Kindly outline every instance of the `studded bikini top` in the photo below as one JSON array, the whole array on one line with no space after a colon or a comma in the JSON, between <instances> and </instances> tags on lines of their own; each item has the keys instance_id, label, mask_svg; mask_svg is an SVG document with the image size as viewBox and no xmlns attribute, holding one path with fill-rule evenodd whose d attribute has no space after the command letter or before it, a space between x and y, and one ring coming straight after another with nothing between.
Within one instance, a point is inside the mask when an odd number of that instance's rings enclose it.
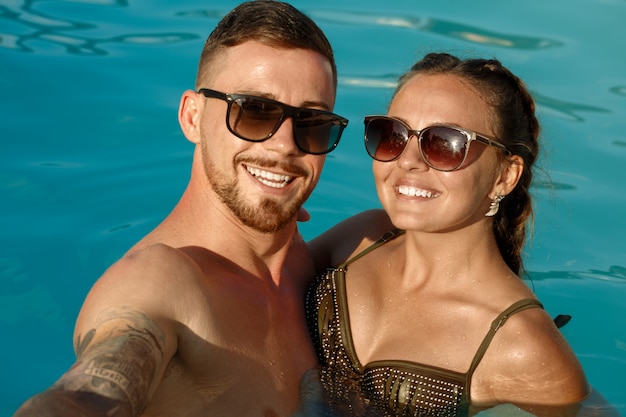
<instances>
[{"instance_id":1,"label":"studded bikini top","mask_svg":"<svg viewBox=\"0 0 626 417\"><path fill-rule=\"evenodd\" d=\"M470 402L470 383L474 371L480 362L496 332L510 316L528 308L543 307L537 300L529 299L520 300L501 313L494 321L475 355L467 372L463 373L402 360L391 360L377 361L362 365L357 358L350 333L345 283L345 275L349 264L404 232L392 230L375 243L337 268L329 268L326 273L317 277L307 294L306 305L307 322L317 353L320 364L320 376L327 398L329 408L339 416L467 416Z\"/></svg>"}]
</instances>

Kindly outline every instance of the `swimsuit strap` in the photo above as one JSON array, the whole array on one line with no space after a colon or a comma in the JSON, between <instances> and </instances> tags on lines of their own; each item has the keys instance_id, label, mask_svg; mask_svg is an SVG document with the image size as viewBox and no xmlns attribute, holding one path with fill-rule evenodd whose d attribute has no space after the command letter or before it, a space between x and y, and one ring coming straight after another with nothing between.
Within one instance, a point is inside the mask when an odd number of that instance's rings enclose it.
<instances>
[{"instance_id":1,"label":"swimsuit strap","mask_svg":"<svg viewBox=\"0 0 626 417\"><path fill-rule=\"evenodd\" d=\"M384 234L381 238L365 249L342 264L337 267L337 269L346 272L348 265L369 253L389 241L394 239L399 236L400 236L406 232L404 230L396 229L392 229Z\"/></svg>"},{"instance_id":2,"label":"swimsuit strap","mask_svg":"<svg viewBox=\"0 0 626 417\"><path fill-rule=\"evenodd\" d=\"M499 328L503 326L510 316L529 308L543 308L543 305L537 299L522 299L513 304L501 313L498 316L492 323L490 329L484 339L476 353L471 363L470 368L466 375L466 385L467 389L464 393L468 400L470 399L470 387L473 374L487 350L492 340Z\"/></svg>"}]
</instances>

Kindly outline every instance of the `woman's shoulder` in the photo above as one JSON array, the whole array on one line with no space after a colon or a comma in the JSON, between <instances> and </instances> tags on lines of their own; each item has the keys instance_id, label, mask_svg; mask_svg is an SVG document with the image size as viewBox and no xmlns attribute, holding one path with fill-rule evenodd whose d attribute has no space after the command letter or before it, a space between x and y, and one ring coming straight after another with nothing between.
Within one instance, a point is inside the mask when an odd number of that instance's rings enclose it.
<instances>
[{"instance_id":1,"label":"woman's shoulder","mask_svg":"<svg viewBox=\"0 0 626 417\"><path fill-rule=\"evenodd\" d=\"M520 402L531 398L540 404L562 405L580 401L588 394L588 385L582 368L571 348L547 312L540 308L528 308L511 315L508 319L498 330L484 358L485 367L481 376L493 381L501 381L492 385L495 397L512 402Z\"/></svg>"}]
</instances>

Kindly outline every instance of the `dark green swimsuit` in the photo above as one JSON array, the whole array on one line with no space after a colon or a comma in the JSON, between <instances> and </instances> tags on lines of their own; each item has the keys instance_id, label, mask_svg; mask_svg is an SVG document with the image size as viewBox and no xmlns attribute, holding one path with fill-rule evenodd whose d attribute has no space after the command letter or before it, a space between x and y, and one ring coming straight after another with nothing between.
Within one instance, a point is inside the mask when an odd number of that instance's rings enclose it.
<instances>
[{"instance_id":1,"label":"dark green swimsuit","mask_svg":"<svg viewBox=\"0 0 626 417\"><path fill-rule=\"evenodd\" d=\"M496 332L510 316L528 308L543 307L537 300L527 299L516 302L495 319L473 359L469 369L465 374L436 367L400 360L376 361L363 365L358 361L351 337L345 287L345 277L349 264L404 232L392 230L375 243L337 268L329 268L327 272L317 278L308 292L306 302L307 320L320 363L320 376L328 398L330 408L340 416L448 416L467 415L469 406L471 378Z\"/></svg>"}]
</instances>

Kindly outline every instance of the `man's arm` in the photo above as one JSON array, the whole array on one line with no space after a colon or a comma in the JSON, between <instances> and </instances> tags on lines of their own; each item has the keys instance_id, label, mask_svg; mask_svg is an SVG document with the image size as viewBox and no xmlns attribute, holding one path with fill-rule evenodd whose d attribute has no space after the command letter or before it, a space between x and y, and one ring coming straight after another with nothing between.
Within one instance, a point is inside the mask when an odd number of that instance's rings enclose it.
<instances>
[{"instance_id":1,"label":"man's arm","mask_svg":"<svg viewBox=\"0 0 626 417\"><path fill-rule=\"evenodd\" d=\"M386 232L394 228L394 227L386 213L382 210L378 209L372 209L355 215L339 223L307 243L315 264L317 273L320 273L330 266L336 266L344 262L363 244L368 245L377 240Z\"/></svg>"},{"instance_id":2,"label":"man's arm","mask_svg":"<svg viewBox=\"0 0 626 417\"><path fill-rule=\"evenodd\" d=\"M164 359L164 334L158 325L143 313L126 309L106 311L106 316L98 326L76 336L77 361L51 388L27 401L16 413L14 417L35 416L136 416L140 414L155 386L156 375Z\"/></svg>"},{"instance_id":3,"label":"man's arm","mask_svg":"<svg viewBox=\"0 0 626 417\"><path fill-rule=\"evenodd\" d=\"M77 320L74 336L74 346L77 359L73 366L49 389L27 401L13 417L64 416L139 416L158 387L169 361L178 349L178 337L176 329L178 307L185 299L172 296L179 288L182 278L174 281L173 276L194 273L194 269L179 252L163 245L154 245L124 257L105 272L89 292Z\"/></svg>"}]
</instances>

